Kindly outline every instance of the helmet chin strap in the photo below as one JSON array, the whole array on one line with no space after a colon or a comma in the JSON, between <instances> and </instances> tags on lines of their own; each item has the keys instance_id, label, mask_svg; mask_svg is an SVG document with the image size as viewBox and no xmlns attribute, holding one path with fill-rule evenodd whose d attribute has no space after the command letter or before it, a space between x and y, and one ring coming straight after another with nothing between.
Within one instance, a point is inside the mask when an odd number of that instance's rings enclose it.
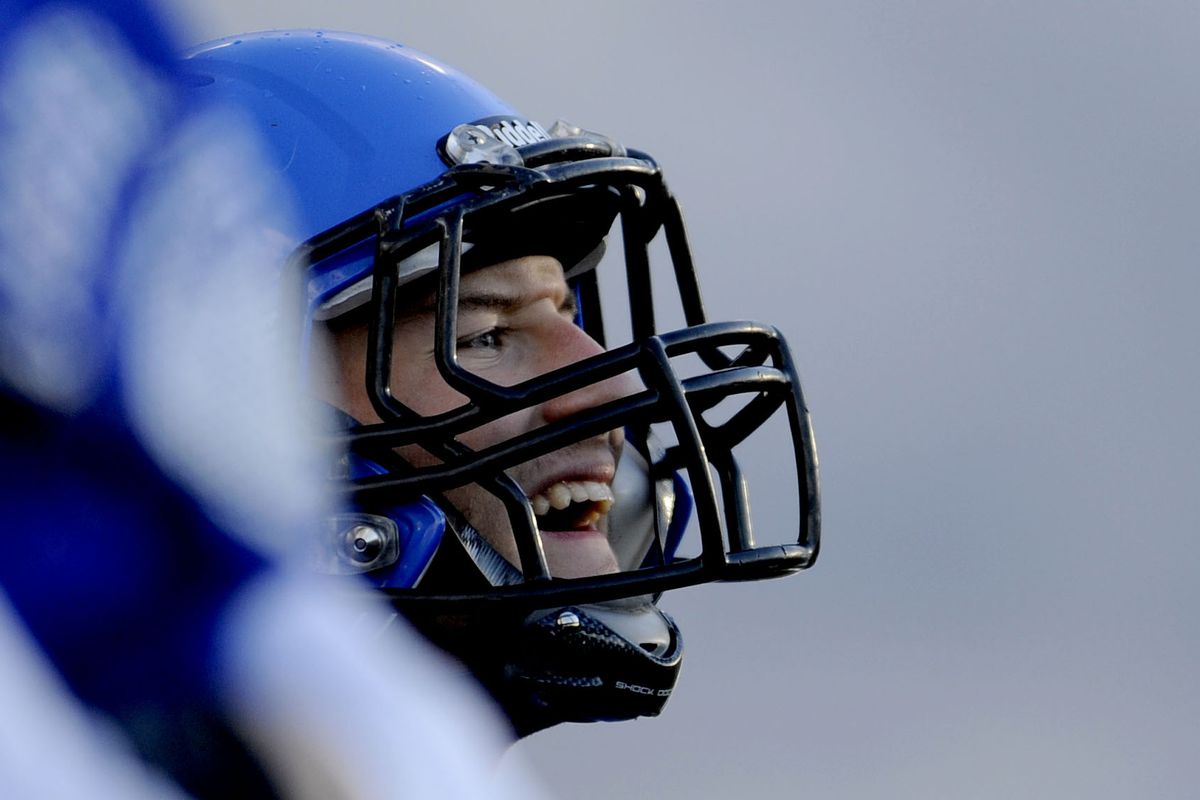
<instances>
[{"instance_id":1,"label":"helmet chin strap","mask_svg":"<svg viewBox=\"0 0 1200 800\"><path fill-rule=\"evenodd\" d=\"M470 524L464 522L456 528L458 538L467 554L489 584L495 586L514 585L523 582L522 573L489 544L484 537Z\"/></svg>"}]
</instances>

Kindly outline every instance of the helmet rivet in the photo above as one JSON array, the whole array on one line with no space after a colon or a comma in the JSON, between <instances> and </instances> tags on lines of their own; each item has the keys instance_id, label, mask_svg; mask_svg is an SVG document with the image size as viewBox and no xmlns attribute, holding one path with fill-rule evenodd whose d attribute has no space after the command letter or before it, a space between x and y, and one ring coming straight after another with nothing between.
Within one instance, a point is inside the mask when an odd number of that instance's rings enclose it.
<instances>
[{"instance_id":1,"label":"helmet rivet","mask_svg":"<svg viewBox=\"0 0 1200 800\"><path fill-rule=\"evenodd\" d=\"M558 616L555 621L555 626L561 629L568 628L575 628L580 627L581 623L577 614L569 610L563 610Z\"/></svg>"},{"instance_id":2,"label":"helmet rivet","mask_svg":"<svg viewBox=\"0 0 1200 800\"><path fill-rule=\"evenodd\" d=\"M344 544L351 559L360 563L369 563L378 557L382 551L385 539L383 533L373 526L360 524L353 527L345 533Z\"/></svg>"}]
</instances>

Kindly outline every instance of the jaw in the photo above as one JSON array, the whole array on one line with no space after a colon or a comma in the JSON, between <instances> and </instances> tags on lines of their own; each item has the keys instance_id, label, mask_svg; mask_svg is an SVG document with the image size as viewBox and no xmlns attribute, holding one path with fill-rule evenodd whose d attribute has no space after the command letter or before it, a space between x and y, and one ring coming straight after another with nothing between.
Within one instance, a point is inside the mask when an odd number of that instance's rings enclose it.
<instances>
[{"instance_id":1,"label":"jaw","mask_svg":"<svg viewBox=\"0 0 1200 800\"><path fill-rule=\"evenodd\" d=\"M552 576L558 578L574 578L616 573L619 568L606 532L593 527L585 530L557 531L541 531L541 538L548 565Z\"/></svg>"}]
</instances>

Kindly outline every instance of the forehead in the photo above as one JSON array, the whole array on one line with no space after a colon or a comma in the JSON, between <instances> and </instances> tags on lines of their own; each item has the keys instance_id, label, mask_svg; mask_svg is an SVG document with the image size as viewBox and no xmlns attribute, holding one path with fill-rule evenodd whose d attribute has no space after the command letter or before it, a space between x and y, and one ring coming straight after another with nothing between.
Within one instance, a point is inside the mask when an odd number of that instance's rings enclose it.
<instances>
[{"instance_id":1,"label":"forehead","mask_svg":"<svg viewBox=\"0 0 1200 800\"><path fill-rule=\"evenodd\" d=\"M527 256L491 265L463 274L460 285L460 297L481 291L510 293L520 295L539 292L549 289L566 288L563 269L558 259L547 256Z\"/></svg>"},{"instance_id":2,"label":"forehead","mask_svg":"<svg viewBox=\"0 0 1200 800\"><path fill-rule=\"evenodd\" d=\"M500 310L521 306L543 298L550 298L558 302L563 301L568 290L561 263L553 257L539 255L516 258L473 270L462 275L460 282L458 303L460 311L481 308ZM436 306L436 293L430 292L399 315L403 316L432 314Z\"/></svg>"}]
</instances>

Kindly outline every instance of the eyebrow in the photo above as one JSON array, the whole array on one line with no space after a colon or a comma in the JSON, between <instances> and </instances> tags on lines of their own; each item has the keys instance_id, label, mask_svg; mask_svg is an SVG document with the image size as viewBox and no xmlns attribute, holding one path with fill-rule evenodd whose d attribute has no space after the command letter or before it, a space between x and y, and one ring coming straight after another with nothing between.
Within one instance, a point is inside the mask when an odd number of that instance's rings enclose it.
<instances>
[{"instance_id":1,"label":"eyebrow","mask_svg":"<svg viewBox=\"0 0 1200 800\"><path fill-rule=\"evenodd\" d=\"M475 311L479 310L505 312L529 303L534 296L533 292L518 291L512 292L485 290L470 290L460 293L458 300L458 311ZM568 286L559 310L574 315L577 310L577 303L574 291ZM417 313L435 313L437 297L432 295L412 310Z\"/></svg>"}]
</instances>

